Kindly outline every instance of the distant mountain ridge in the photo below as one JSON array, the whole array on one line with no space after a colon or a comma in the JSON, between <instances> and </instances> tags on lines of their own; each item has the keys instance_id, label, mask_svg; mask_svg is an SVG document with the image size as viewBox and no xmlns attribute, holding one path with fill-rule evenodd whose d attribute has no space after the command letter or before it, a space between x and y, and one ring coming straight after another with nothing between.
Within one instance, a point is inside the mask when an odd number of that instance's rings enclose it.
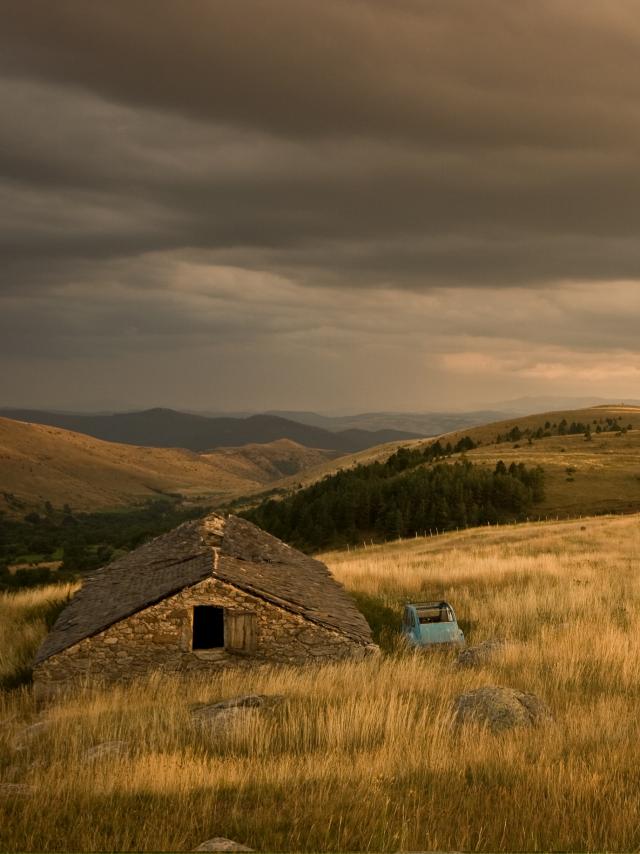
<instances>
[{"instance_id":1,"label":"distant mountain ridge","mask_svg":"<svg viewBox=\"0 0 640 854\"><path fill-rule=\"evenodd\" d=\"M0 409L0 416L14 420L46 425L85 434L106 441L157 448L182 448L199 452L225 447L236 447L248 444L262 444L284 439L288 439L306 447L323 449L343 453L351 453L388 442L419 438L425 435L418 432L388 429L368 430L353 428L334 432L315 426L268 414L243 418L202 416L169 409L156 408L144 411L108 414L75 414L23 409Z\"/></svg>"},{"instance_id":2,"label":"distant mountain ridge","mask_svg":"<svg viewBox=\"0 0 640 854\"><path fill-rule=\"evenodd\" d=\"M411 433L426 437L434 437L454 430L477 426L504 418L504 411L496 409L461 412L399 412L387 411L360 413L351 415L331 416L309 411L270 410L266 414L284 418L335 432L351 429L375 431L380 430L394 430Z\"/></svg>"},{"instance_id":3,"label":"distant mountain ridge","mask_svg":"<svg viewBox=\"0 0 640 854\"><path fill-rule=\"evenodd\" d=\"M616 406L621 404L633 406L640 406L640 401L636 399L605 398L593 396L580 397L572 396L549 395L545 396L527 396L491 404L492 408L497 411L509 415L532 415L540 413L567 410L576 410L590 408L598 406Z\"/></svg>"}]
</instances>

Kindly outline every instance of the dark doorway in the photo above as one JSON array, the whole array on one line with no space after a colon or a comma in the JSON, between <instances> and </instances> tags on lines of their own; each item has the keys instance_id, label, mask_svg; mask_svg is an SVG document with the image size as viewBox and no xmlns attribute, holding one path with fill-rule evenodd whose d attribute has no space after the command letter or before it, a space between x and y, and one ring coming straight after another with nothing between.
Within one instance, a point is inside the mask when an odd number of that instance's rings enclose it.
<instances>
[{"instance_id":1,"label":"dark doorway","mask_svg":"<svg viewBox=\"0 0 640 854\"><path fill-rule=\"evenodd\" d=\"M224 608L212 606L195 606L193 616L193 632L192 649L211 649L224 647Z\"/></svg>"}]
</instances>

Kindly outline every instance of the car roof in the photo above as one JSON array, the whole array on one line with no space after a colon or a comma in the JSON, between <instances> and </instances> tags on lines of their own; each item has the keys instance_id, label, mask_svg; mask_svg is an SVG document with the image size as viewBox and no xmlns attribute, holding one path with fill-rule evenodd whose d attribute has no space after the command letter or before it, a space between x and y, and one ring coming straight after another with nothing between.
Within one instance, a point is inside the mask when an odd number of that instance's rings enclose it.
<instances>
[{"instance_id":1,"label":"car roof","mask_svg":"<svg viewBox=\"0 0 640 854\"><path fill-rule=\"evenodd\" d=\"M447 601L443 600L434 600L430 601L427 601L410 603L406 603L406 607L420 608L431 607L451 607Z\"/></svg>"}]
</instances>

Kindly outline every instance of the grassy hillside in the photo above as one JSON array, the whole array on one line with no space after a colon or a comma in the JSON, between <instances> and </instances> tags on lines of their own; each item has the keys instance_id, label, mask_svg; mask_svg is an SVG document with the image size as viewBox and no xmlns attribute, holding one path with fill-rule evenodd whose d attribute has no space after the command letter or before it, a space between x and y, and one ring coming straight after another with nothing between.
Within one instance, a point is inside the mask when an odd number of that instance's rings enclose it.
<instances>
[{"instance_id":1,"label":"grassy hillside","mask_svg":"<svg viewBox=\"0 0 640 854\"><path fill-rule=\"evenodd\" d=\"M536 509L536 515L548 515L573 516L603 512L612 513L636 511L640 509L640 428L624 434L608 433L594 435L590 442L580 435L547 438L530 445L526 442L484 446L468 452L467 456L471 461L493 465L501 458L507 466L514 460L543 466L545 473L546 498Z\"/></svg>"},{"instance_id":2,"label":"grassy hillside","mask_svg":"<svg viewBox=\"0 0 640 854\"><path fill-rule=\"evenodd\" d=\"M189 499L203 498L215 503L260 489L283 476L325 460L331 453L302 447L286 439L265 445L223 449L204 455L181 449L147 448L101 441L85 435L57 428L0 418L0 508L15 512L40 506L48 500L57 508L69 503L75 510L90 510L122 506L163 494L179 494Z\"/></svg>"},{"instance_id":3,"label":"grassy hillside","mask_svg":"<svg viewBox=\"0 0 640 854\"><path fill-rule=\"evenodd\" d=\"M455 606L471 643L496 636L509 643L477 669L459 669L450 656L395 652L367 662L227 673L189 680L166 676L107 692L91 691L39 709L27 689L0 694L0 780L8 785L0 799L0 850L189 850L211 836L229 836L262 851L573 850L637 850L640 845L640 746L637 699L640 682L640 517L634 516L474 530L325 556L333 571L359 599L378 631L391 632L402 600L445 594ZM550 726L501 734L451 727L451 703L460 692L491 683L533 692L548 702L556 719ZM65 591L57 588L0 597L0 677L26 665ZM189 706L249 692L283 694L286 700L269 714L249 712L220 732L198 729L189 715ZM86 751L104 741L126 741L124 754L87 760Z\"/></svg>"},{"instance_id":4,"label":"grassy hillside","mask_svg":"<svg viewBox=\"0 0 640 854\"><path fill-rule=\"evenodd\" d=\"M201 499L218 504L273 488L289 490L310 484L339 469L387 458L401 446L421 447L435 440L418 440L388 443L336 459L335 453L307 448L285 439L267 444L218 449L204 455L181 449L149 448L106 442L65 430L0 418L0 508L19 513L48 501L60 507L67 502L80 511L123 506L161 494L180 494L191 500ZM443 435L442 440L454 442L467 435L483 445L467 454L471 460L493 465L499 459L545 466L547 499L536 511L542 515L629 511L640 508L640 407L596 407L589 409L549 413L498 422ZM496 435L505 434L517 425L521 430L563 420L591 422L611 416L636 428L627 434L593 434L593 441L588 443L580 436L553 437L534 441L530 446L527 441L495 443ZM16 496L17 504L7 500L6 494Z\"/></svg>"},{"instance_id":5,"label":"grassy hillside","mask_svg":"<svg viewBox=\"0 0 640 854\"><path fill-rule=\"evenodd\" d=\"M471 461L494 465L500 458L508 465L514 460L542 466L545 471L546 499L535 511L541 515L574 516L605 512L617 513L640 510L640 407L624 406L604 406L578 410L560 411L510 420L448 435L447 440L453 443L464 435L468 435L482 446L466 453ZM589 424L592 431L592 441L585 441L584 435L555 435L529 443L525 437L515 442L495 442L498 435L504 436L516 426L523 432L528 429L534 431L548 423L558 424L562 421ZM632 425L633 429L627 433L611 432L595 433L597 426L605 427L607 418L615 419L622 426Z\"/></svg>"},{"instance_id":6,"label":"grassy hillside","mask_svg":"<svg viewBox=\"0 0 640 854\"><path fill-rule=\"evenodd\" d=\"M484 465L474 465L468 460L439 462L430 466L423 452L402 449L386 461L339 472L311 486L288 495L264 501L244 514L250 521L279 538L308 552L359 544L373 539L383 541L435 531L452 530L485 524L507 523L529 519L544 498L544 473L540 467L528 468L521 463L507 467L501 462L492 469ZM439 457L443 459L438 446L432 446Z\"/></svg>"},{"instance_id":7,"label":"grassy hillside","mask_svg":"<svg viewBox=\"0 0 640 854\"><path fill-rule=\"evenodd\" d=\"M603 406L577 410L567 410L509 419L441 435L440 442L454 444L467 435L481 447L466 453L469 460L494 467L500 458L508 465L513 461L524 463L528 466L541 465L545 470L546 500L534 511L541 516L585 515L604 512L628 512L640 509L640 407L624 406ZM436 439L389 443L335 460L323 462L300 475L286 479L279 486L289 490L310 485L340 469L385 460L400 447L423 448ZM583 435L552 436L528 443L526 438L513 442L504 441L496 445L497 435L504 436L517 426L523 433L528 429L534 431L548 423L559 424L563 419L569 422L583 422L592 426L592 441L586 442ZM607 418L617 419L622 426L632 425L633 429L625 434L611 432L596 434L594 422L605 424Z\"/></svg>"}]
</instances>

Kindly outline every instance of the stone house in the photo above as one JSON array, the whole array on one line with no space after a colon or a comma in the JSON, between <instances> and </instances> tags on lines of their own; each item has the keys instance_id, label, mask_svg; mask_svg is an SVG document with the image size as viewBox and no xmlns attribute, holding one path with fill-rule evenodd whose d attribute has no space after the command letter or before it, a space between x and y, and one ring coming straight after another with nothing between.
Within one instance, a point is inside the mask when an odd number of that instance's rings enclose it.
<instances>
[{"instance_id":1,"label":"stone house","mask_svg":"<svg viewBox=\"0 0 640 854\"><path fill-rule=\"evenodd\" d=\"M82 677L114 682L151 672L209 671L228 666L250 666L260 663L299 663L360 657L376 651L368 624L347 593L322 563L299 552L239 517L213 514L199 520L186 523L87 576L82 586L59 617L37 652L34 663L35 688L44 695Z\"/></svg>"}]
</instances>

